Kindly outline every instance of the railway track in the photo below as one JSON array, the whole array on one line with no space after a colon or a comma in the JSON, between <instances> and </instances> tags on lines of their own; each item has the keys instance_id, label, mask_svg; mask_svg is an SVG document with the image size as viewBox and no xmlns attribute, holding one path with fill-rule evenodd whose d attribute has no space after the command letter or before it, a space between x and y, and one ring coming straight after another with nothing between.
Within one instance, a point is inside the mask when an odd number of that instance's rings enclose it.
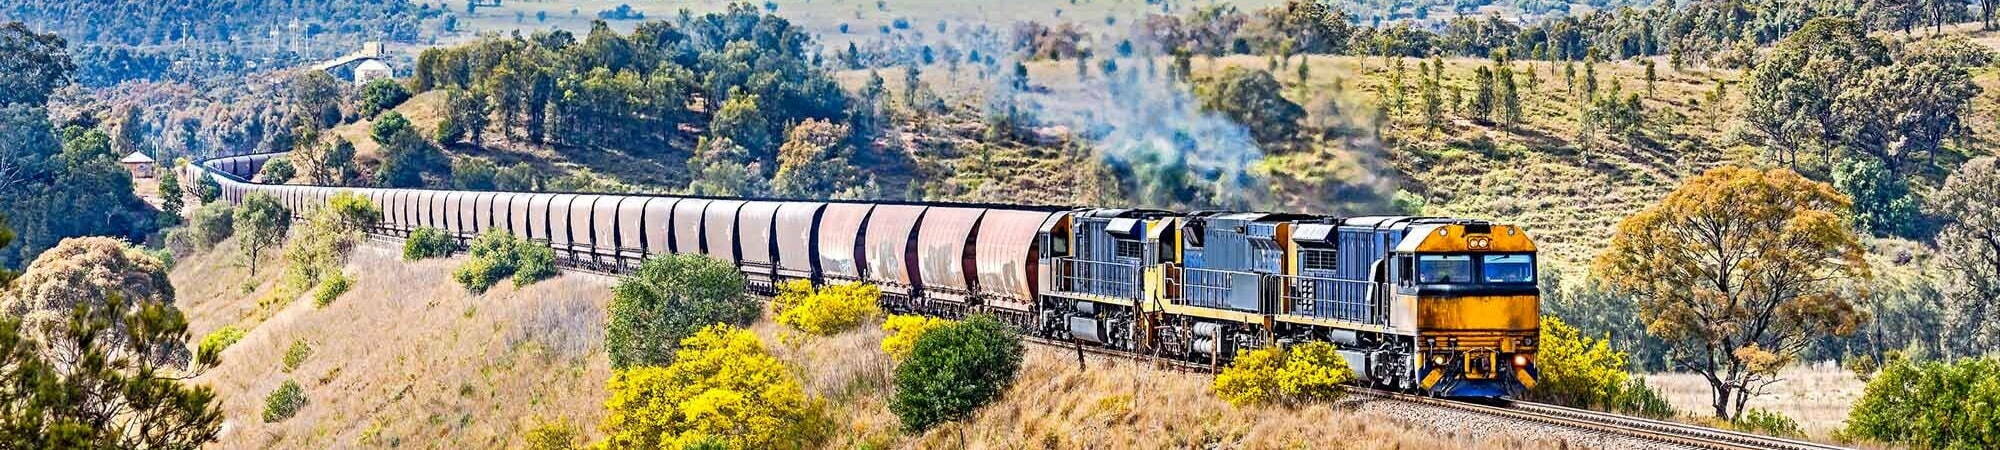
<instances>
[{"instance_id":1,"label":"railway track","mask_svg":"<svg viewBox=\"0 0 2000 450\"><path fill-rule=\"evenodd\" d=\"M1662 446L1708 450L1828 450L1842 447L1699 426L1525 401L1505 401L1495 404L1427 397L1363 387L1346 387L1348 393L1380 401L1392 401L1553 426L1656 443ZM1216 368L1208 364L1141 354L1024 335L1023 339L1031 343L1065 351L1076 351L1081 364L1084 354L1131 360L1180 371L1212 373ZM562 270L616 277L623 275L621 270L596 264L581 264L579 258L558 258L557 264ZM366 233L366 240L399 246L405 238L377 232Z\"/></svg>"},{"instance_id":2,"label":"railway track","mask_svg":"<svg viewBox=\"0 0 2000 450\"><path fill-rule=\"evenodd\" d=\"M1709 450L1827 450L1844 448L1829 445L1610 413L1523 401L1504 401L1494 404L1426 397L1361 387L1349 387L1348 391L1355 395L1383 400L1418 404L1483 415L1517 420L1641 440L1674 447Z\"/></svg>"},{"instance_id":3,"label":"railway track","mask_svg":"<svg viewBox=\"0 0 2000 450\"><path fill-rule=\"evenodd\" d=\"M1346 387L1350 394L1379 401L1392 401L1566 428L1592 433L1635 439L1668 447L1708 450L1832 450L1845 448L1816 443L1582 409L1524 401L1504 401L1496 404L1428 397L1364 387ZM1024 336L1026 341L1067 351L1140 361L1159 367L1195 372L1209 372L1214 369L1208 365L1169 358L1160 358L1036 337Z\"/></svg>"}]
</instances>

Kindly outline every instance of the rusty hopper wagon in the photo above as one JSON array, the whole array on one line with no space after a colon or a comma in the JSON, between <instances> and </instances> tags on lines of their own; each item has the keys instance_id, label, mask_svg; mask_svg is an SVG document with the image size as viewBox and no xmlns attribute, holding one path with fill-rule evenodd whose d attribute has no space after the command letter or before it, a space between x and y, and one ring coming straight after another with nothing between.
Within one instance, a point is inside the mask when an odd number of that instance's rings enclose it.
<instances>
[{"instance_id":1,"label":"rusty hopper wagon","mask_svg":"<svg viewBox=\"0 0 2000 450\"><path fill-rule=\"evenodd\" d=\"M872 283L883 289L883 306L891 311L949 317L989 313L1033 336L1220 365L1247 349L1314 341L1334 343L1362 383L1444 396L1495 397L1516 395L1535 384L1539 305L1534 242L1519 227L1468 219L1399 216L1337 217L1284 213L1202 212L911 202L814 201L561 193L487 192L275 185L247 181L276 153L214 158L180 170L190 179L213 178L224 201L239 202L250 192L270 193L296 214L307 214L341 191L366 197L382 208L376 233L402 236L419 227L438 228L463 240L493 229L550 246L565 264L603 271L622 271L655 254L702 254L738 266L754 290L769 293L782 281L805 280L815 284Z\"/></svg>"}]
</instances>

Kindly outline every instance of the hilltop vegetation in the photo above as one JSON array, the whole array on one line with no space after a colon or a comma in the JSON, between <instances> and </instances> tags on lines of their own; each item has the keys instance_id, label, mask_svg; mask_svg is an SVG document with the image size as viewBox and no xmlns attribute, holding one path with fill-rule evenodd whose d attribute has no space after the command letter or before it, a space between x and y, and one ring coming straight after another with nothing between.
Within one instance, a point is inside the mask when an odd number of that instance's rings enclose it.
<instances>
[{"instance_id":1,"label":"hilltop vegetation","mask_svg":"<svg viewBox=\"0 0 2000 450\"><path fill-rule=\"evenodd\" d=\"M296 2L265 0L201 0L172 2L79 0L9 2L0 8L0 21L21 21L72 41L79 68L78 81L86 86L103 87L130 80L194 80L217 76L241 76L260 69L300 64L353 51L360 41L416 41L419 22L433 11L405 0Z\"/></svg>"}]
</instances>

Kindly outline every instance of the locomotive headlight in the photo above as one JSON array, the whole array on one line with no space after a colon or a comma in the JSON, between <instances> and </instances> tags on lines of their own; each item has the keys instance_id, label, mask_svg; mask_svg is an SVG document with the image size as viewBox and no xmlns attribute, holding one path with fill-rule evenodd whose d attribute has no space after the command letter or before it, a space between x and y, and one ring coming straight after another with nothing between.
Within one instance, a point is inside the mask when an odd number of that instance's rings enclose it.
<instances>
[{"instance_id":1,"label":"locomotive headlight","mask_svg":"<svg viewBox=\"0 0 2000 450\"><path fill-rule=\"evenodd\" d=\"M1440 365L1444 364L1446 361L1446 356L1443 354L1433 354L1431 359L1433 364Z\"/></svg>"},{"instance_id":2,"label":"locomotive headlight","mask_svg":"<svg viewBox=\"0 0 2000 450\"><path fill-rule=\"evenodd\" d=\"M1529 359L1526 354L1517 354L1513 356L1513 366L1518 368L1521 367L1527 367Z\"/></svg>"}]
</instances>

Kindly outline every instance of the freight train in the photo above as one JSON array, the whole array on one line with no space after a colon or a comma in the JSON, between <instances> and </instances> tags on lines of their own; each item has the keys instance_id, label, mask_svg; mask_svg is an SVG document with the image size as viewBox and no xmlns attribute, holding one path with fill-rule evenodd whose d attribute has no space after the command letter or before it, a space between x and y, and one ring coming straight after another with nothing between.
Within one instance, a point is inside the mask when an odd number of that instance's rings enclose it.
<instances>
[{"instance_id":1,"label":"freight train","mask_svg":"<svg viewBox=\"0 0 2000 450\"><path fill-rule=\"evenodd\" d=\"M871 283L881 287L884 307L892 311L950 317L989 313L1036 337L1219 365L1248 349L1320 340L1336 344L1361 383L1440 396L1509 397L1535 386L1539 312L1535 243L1519 226L1467 219L1399 216L1335 217L1303 214L1072 208L927 202L810 201L568 193L491 192L272 185L249 181L273 153L210 159L182 170L190 180L213 178L224 201L239 202L253 191L271 194L297 215L307 214L339 191L368 197L383 210L378 232L396 235L431 226L465 239L491 229L550 245L566 264L612 271L631 267L651 255L697 252L738 266L753 288L767 292L786 280L808 280L816 284Z\"/></svg>"}]
</instances>

